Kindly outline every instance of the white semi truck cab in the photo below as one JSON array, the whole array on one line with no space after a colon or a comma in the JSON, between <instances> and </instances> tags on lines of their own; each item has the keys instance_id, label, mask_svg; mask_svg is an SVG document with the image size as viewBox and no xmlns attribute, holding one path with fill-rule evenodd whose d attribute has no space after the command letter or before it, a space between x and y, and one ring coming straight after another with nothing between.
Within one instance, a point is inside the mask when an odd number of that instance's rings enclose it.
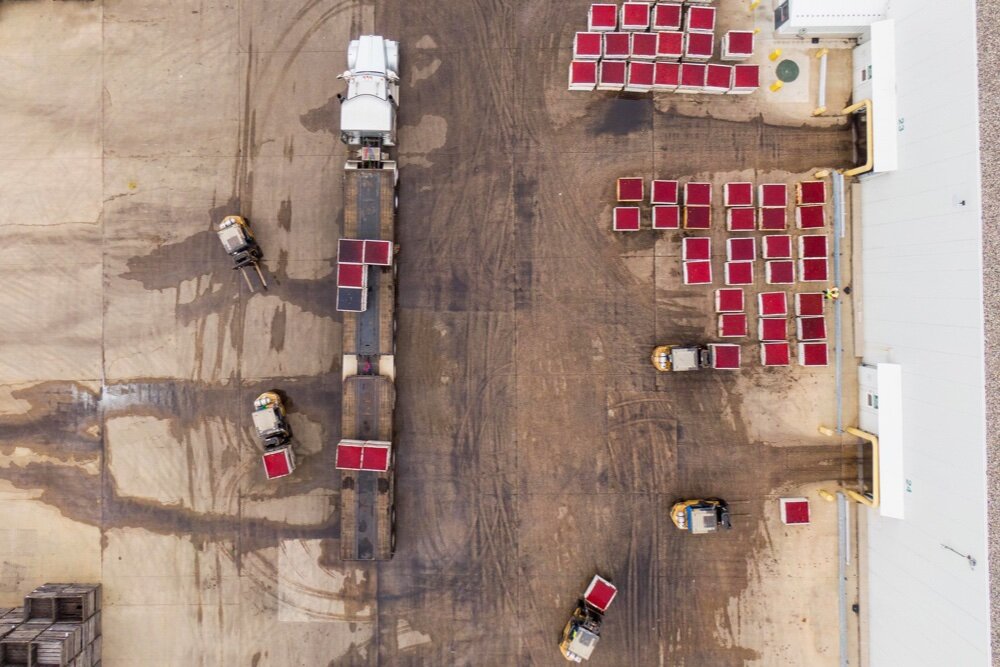
<instances>
[{"instance_id":1,"label":"white semi truck cab","mask_svg":"<svg viewBox=\"0 0 1000 667\"><path fill-rule=\"evenodd\" d=\"M379 36L366 35L351 41L348 50L348 68L340 77L348 83L347 94L342 98L341 113L341 140L351 147L387 147L396 145L396 113L398 105L399 87L398 83L399 57L398 43Z\"/></svg>"}]
</instances>

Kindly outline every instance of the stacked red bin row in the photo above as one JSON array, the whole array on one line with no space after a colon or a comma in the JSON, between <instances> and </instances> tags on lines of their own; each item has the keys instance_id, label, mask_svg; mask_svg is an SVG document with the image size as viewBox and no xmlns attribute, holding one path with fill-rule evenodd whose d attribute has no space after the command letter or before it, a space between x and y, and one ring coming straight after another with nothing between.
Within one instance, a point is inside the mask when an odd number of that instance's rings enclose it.
<instances>
[{"instance_id":1,"label":"stacked red bin row","mask_svg":"<svg viewBox=\"0 0 1000 667\"><path fill-rule=\"evenodd\" d=\"M587 32L577 32L574 39L574 57L569 69L569 90L600 90L641 92L668 91L687 93L748 94L759 88L759 66L752 64L709 63L715 54L716 9L703 2L626 2L621 5L600 3L591 5ZM754 49L754 32L748 31L728 31L722 37L719 52L721 61L742 61L751 57Z\"/></svg>"},{"instance_id":2,"label":"stacked red bin row","mask_svg":"<svg viewBox=\"0 0 1000 667\"><path fill-rule=\"evenodd\" d=\"M760 236L760 257L764 262L764 282L769 285L793 285L797 274L800 282L824 283L829 280L829 237L813 232L825 227L826 187L824 181L806 181L795 184L795 227L808 233L797 236L795 245L791 234L767 233ZM728 232L785 231L788 226L789 187L783 183L769 183L756 186L749 182L729 182L723 186L723 202ZM753 286L755 282L755 263L758 259L758 239L752 236L732 236L726 239L724 282L732 288L716 291L716 304L720 338L739 338L749 336L749 319L744 310L743 286ZM649 200L653 229L711 230L712 226L712 183L688 182L683 185L674 180L653 180L650 185ZM765 366L784 366L790 363L788 294L782 290L757 293L757 336L761 343L761 360ZM828 362L826 321L823 312L824 292L795 293L795 321L799 363L806 366L825 366ZM637 231L643 228L641 203L645 202L645 180L639 176L617 179L617 197L620 204L613 210L614 231ZM713 284L712 239L708 236L689 236L682 239L682 269L684 283L688 285ZM793 249L797 246L798 264L793 258Z\"/></svg>"}]
</instances>

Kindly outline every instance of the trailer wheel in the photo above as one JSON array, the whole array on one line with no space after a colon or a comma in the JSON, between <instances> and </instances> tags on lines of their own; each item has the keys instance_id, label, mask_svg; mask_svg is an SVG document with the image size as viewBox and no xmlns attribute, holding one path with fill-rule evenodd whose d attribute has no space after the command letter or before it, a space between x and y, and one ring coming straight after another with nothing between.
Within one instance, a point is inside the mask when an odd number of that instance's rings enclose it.
<instances>
[{"instance_id":1,"label":"trailer wheel","mask_svg":"<svg viewBox=\"0 0 1000 667\"><path fill-rule=\"evenodd\" d=\"M396 515L395 506L393 505L390 511L390 554L394 556L396 548L396 531L395 527L396 523Z\"/></svg>"}]
</instances>

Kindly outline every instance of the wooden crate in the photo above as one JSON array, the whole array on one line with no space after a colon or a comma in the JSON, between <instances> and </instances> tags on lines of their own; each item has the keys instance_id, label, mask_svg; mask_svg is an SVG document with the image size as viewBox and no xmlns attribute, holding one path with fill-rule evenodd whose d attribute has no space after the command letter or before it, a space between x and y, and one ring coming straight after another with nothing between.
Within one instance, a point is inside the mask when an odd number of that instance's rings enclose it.
<instances>
[{"instance_id":1,"label":"wooden crate","mask_svg":"<svg viewBox=\"0 0 1000 667\"><path fill-rule=\"evenodd\" d=\"M24 607L18 607L10 610L0 618L0 623L8 624L9 623L20 624L24 619Z\"/></svg>"},{"instance_id":2,"label":"wooden crate","mask_svg":"<svg viewBox=\"0 0 1000 667\"><path fill-rule=\"evenodd\" d=\"M93 615L81 624L82 632L82 644L90 644L97 637L101 634L101 612L99 611Z\"/></svg>"},{"instance_id":3,"label":"wooden crate","mask_svg":"<svg viewBox=\"0 0 1000 667\"><path fill-rule=\"evenodd\" d=\"M102 653L102 637L99 635L90 646L91 647L92 661L92 665L99 666L101 661Z\"/></svg>"},{"instance_id":4,"label":"wooden crate","mask_svg":"<svg viewBox=\"0 0 1000 667\"><path fill-rule=\"evenodd\" d=\"M25 620L45 620L51 623L56 621L56 591L42 591L36 590L25 596L24 603L24 616Z\"/></svg>"},{"instance_id":5,"label":"wooden crate","mask_svg":"<svg viewBox=\"0 0 1000 667\"><path fill-rule=\"evenodd\" d=\"M50 665L60 667L65 667L79 654L83 647L82 640L82 629L80 624L56 624L39 634L32 643L35 647L36 660L38 665Z\"/></svg>"},{"instance_id":6,"label":"wooden crate","mask_svg":"<svg viewBox=\"0 0 1000 667\"><path fill-rule=\"evenodd\" d=\"M0 640L0 667L35 667L36 663L35 656L35 645L31 642L45 629L40 625L23 624Z\"/></svg>"},{"instance_id":7,"label":"wooden crate","mask_svg":"<svg viewBox=\"0 0 1000 667\"><path fill-rule=\"evenodd\" d=\"M72 621L81 622L93 615L99 607L99 599L97 586L82 586L75 585L68 586L56 595L56 619L62 621Z\"/></svg>"}]
</instances>

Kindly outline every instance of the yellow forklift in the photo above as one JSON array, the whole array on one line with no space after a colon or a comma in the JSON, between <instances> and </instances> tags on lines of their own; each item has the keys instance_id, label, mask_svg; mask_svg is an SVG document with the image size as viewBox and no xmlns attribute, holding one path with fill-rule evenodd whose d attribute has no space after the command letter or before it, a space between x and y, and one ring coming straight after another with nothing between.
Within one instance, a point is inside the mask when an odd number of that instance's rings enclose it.
<instances>
[{"instance_id":1,"label":"yellow forklift","mask_svg":"<svg viewBox=\"0 0 1000 667\"><path fill-rule=\"evenodd\" d=\"M246 272L247 268L251 268L255 270L264 289L267 289L267 284L259 265L262 255L262 251L251 232L249 224L243 216L231 215L225 217L217 228L217 234L226 251L234 261L234 270L240 271L249 289L253 292L254 288Z\"/></svg>"},{"instance_id":2,"label":"yellow forklift","mask_svg":"<svg viewBox=\"0 0 1000 667\"><path fill-rule=\"evenodd\" d=\"M675 526L679 529L694 534L704 534L731 529L731 523L728 503L718 498L681 500L674 503L670 513L671 518Z\"/></svg>"}]
</instances>

